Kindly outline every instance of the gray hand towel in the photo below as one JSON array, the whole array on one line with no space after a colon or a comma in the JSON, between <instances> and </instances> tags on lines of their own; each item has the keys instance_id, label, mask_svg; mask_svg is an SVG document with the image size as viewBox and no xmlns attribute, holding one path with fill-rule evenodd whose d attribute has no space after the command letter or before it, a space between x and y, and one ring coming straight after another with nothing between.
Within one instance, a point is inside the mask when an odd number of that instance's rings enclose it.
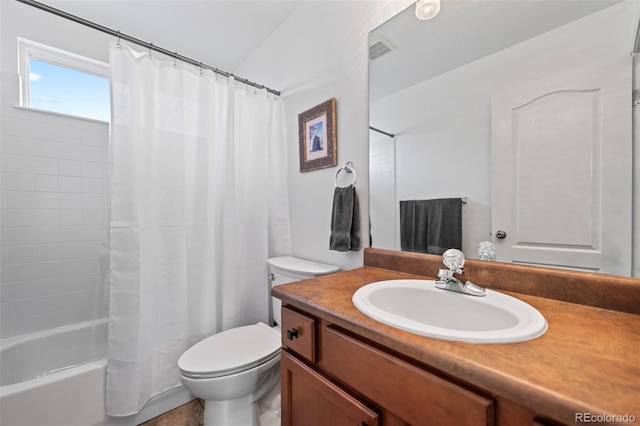
<instances>
[{"instance_id":1,"label":"gray hand towel","mask_svg":"<svg viewBox=\"0 0 640 426\"><path fill-rule=\"evenodd\" d=\"M350 185L346 187L336 187L334 191L331 224L330 249L340 251L358 251L360 247L360 243L359 230L360 226L359 221L359 210L357 194L354 186Z\"/></svg>"},{"instance_id":2,"label":"gray hand towel","mask_svg":"<svg viewBox=\"0 0 640 426\"><path fill-rule=\"evenodd\" d=\"M449 199L415 200L400 201L400 230L401 250L406 251L434 254L441 254L449 248L461 249L462 231L462 198L450 198Z\"/></svg>"},{"instance_id":3,"label":"gray hand towel","mask_svg":"<svg viewBox=\"0 0 640 426\"><path fill-rule=\"evenodd\" d=\"M434 254L442 254L447 250L451 248L461 249L462 235L462 202L461 198L449 198L445 199L437 199L429 200L428 205L428 221L426 230L427 236L427 253Z\"/></svg>"},{"instance_id":4,"label":"gray hand towel","mask_svg":"<svg viewBox=\"0 0 640 426\"><path fill-rule=\"evenodd\" d=\"M428 200L407 200L405 201L400 201L400 234L401 250L406 251L423 253L427 253L427 231L426 233L428 218Z\"/></svg>"}]
</instances>

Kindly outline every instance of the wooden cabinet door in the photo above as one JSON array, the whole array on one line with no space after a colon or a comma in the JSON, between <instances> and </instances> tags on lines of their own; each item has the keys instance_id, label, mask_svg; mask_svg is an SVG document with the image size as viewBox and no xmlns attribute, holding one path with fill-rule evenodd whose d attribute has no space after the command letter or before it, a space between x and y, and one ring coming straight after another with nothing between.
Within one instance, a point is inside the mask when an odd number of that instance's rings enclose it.
<instances>
[{"instance_id":1,"label":"wooden cabinet door","mask_svg":"<svg viewBox=\"0 0 640 426\"><path fill-rule=\"evenodd\" d=\"M283 350L281 361L282 387L282 426L379 426L378 415L365 405L288 353Z\"/></svg>"}]
</instances>

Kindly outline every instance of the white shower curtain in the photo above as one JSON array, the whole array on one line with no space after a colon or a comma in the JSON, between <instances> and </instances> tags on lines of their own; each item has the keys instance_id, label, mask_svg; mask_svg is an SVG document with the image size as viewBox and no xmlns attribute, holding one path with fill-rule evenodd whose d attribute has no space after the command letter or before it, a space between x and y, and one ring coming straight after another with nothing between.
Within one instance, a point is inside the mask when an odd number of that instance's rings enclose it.
<instances>
[{"instance_id":1,"label":"white shower curtain","mask_svg":"<svg viewBox=\"0 0 640 426\"><path fill-rule=\"evenodd\" d=\"M180 385L177 360L186 349L203 338L229 328L267 320L269 301L266 258L290 253L285 148L283 138L281 101L264 90L259 91L228 79L217 79L210 71L201 76L199 68L170 60L163 62L123 46L110 49L110 64L112 100L111 147L111 263L109 347L107 377L107 411L112 417L136 414L152 396Z\"/></svg>"}]
</instances>

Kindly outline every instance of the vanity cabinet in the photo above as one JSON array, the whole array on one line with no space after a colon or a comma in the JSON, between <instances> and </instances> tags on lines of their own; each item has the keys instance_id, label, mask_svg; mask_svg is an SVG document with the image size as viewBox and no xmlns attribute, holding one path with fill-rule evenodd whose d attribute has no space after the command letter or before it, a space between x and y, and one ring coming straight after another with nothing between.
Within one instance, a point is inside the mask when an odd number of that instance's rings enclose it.
<instances>
[{"instance_id":1,"label":"vanity cabinet","mask_svg":"<svg viewBox=\"0 0 640 426\"><path fill-rule=\"evenodd\" d=\"M400 358L384 348L377 347L324 320L286 306L282 310L282 425L334 425L464 425L475 426L496 424L493 398L454 382L408 360Z\"/></svg>"},{"instance_id":2,"label":"vanity cabinet","mask_svg":"<svg viewBox=\"0 0 640 426\"><path fill-rule=\"evenodd\" d=\"M440 256L366 249L364 267L274 287L271 293L282 301L283 401L283 424L299 426L332 423L314 419L326 415L338 415L334 400L343 400L342 405L352 405L360 414L346 416L348 424L356 426L375 421L368 410L378 415L377 421L380 426L441 425L551 426L579 424L576 413L605 414L614 418L628 414L637 417L640 412L640 366L636 355L640 333L640 280L469 260L465 277L499 291L511 292L540 311L550 327L540 338L514 344L475 344L431 339L390 327L362 314L352 303L353 294L360 288L372 282L401 279L422 279L435 276L442 261ZM296 421L301 410L313 414ZM318 393L331 396L319 398Z\"/></svg>"}]
</instances>

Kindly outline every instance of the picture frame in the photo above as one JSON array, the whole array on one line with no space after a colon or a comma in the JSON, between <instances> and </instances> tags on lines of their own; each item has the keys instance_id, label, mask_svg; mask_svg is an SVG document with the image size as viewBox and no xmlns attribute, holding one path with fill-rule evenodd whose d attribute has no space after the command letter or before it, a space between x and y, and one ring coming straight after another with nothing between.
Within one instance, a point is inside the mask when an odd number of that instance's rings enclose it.
<instances>
[{"instance_id":1,"label":"picture frame","mask_svg":"<svg viewBox=\"0 0 640 426\"><path fill-rule=\"evenodd\" d=\"M298 115L299 129L300 172L306 172L323 168L331 167L337 165L336 109L336 99L332 98Z\"/></svg>"}]
</instances>

